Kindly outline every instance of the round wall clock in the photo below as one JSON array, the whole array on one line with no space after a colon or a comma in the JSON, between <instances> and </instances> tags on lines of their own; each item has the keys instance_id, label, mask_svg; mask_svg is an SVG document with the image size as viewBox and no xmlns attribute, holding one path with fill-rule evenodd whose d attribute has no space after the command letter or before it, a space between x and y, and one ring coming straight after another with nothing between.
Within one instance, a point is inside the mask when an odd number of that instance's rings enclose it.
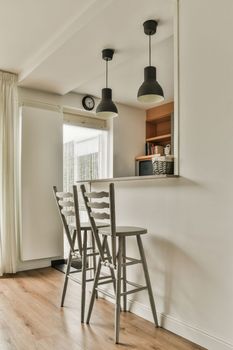
<instances>
[{"instance_id":1,"label":"round wall clock","mask_svg":"<svg viewBox=\"0 0 233 350\"><path fill-rule=\"evenodd\" d=\"M95 105L95 102L93 97L88 95L84 96L82 100L82 104L84 108L85 109L89 111L94 109Z\"/></svg>"}]
</instances>

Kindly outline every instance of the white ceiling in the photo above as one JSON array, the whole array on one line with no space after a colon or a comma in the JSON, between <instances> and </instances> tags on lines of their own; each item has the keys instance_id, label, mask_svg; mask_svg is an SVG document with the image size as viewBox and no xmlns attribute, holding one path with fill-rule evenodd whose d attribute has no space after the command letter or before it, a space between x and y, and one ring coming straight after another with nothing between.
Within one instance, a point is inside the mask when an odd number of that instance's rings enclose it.
<instances>
[{"instance_id":1,"label":"white ceiling","mask_svg":"<svg viewBox=\"0 0 233 350\"><path fill-rule=\"evenodd\" d=\"M148 40L143 31L142 23L148 19L156 19L160 21L156 35L152 37L153 64L157 66L158 72L158 79L164 89L166 100L171 100L173 96L173 22L174 0L40 0L22 0L18 1L6 0L0 0L0 40L1 44L0 69L19 73L19 85L57 93L63 95L71 91L92 95L100 97L101 91L105 83L105 64L101 57L102 48L115 48L114 58L109 64L109 86L113 88L114 101L136 106L142 107L136 100L137 90L143 80L143 69L148 63Z\"/></svg>"}]
</instances>

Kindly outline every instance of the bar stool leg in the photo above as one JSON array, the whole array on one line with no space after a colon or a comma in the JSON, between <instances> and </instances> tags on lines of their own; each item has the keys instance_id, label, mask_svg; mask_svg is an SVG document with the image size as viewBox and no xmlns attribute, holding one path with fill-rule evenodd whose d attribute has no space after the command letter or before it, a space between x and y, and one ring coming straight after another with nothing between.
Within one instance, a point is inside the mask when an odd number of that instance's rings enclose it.
<instances>
[{"instance_id":1,"label":"bar stool leg","mask_svg":"<svg viewBox=\"0 0 233 350\"><path fill-rule=\"evenodd\" d=\"M127 281L126 271L126 267L127 266L123 265L123 291L125 294L127 290L127 286L126 279ZM122 255L123 253L122 260L123 264L127 263L126 262L126 237L123 237L123 250ZM126 312L127 310L127 295L124 295L123 298L123 311Z\"/></svg>"},{"instance_id":2,"label":"bar stool leg","mask_svg":"<svg viewBox=\"0 0 233 350\"><path fill-rule=\"evenodd\" d=\"M84 322L85 310L86 289L86 275L87 259L86 254L87 256L87 230L84 230L83 233L83 245L82 254L82 282L81 287L82 291L81 300L81 320L82 324Z\"/></svg>"},{"instance_id":3,"label":"bar stool leg","mask_svg":"<svg viewBox=\"0 0 233 350\"><path fill-rule=\"evenodd\" d=\"M116 295L116 280L114 270L111 266L110 269L109 267L111 275L113 282L113 288ZM109 263L112 263L112 261L109 247L108 242L106 239L106 252Z\"/></svg>"},{"instance_id":4,"label":"bar stool leg","mask_svg":"<svg viewBox=\"0 0 233 350\"><path fill-rule=\"evenodd\" d=\"M95 239L92 231L91 233L92 249L92 253L95 253L96 249L95 248ZM97 269L96 255L93 255L93 261L94 275L94 277ZM96 290L96 297L98 300L98 293Z\"/></svg>"},{"instance_id":5,"label":"bar stool leg","mask_svg":"<svg viewBox=\"0 0 233 350\"><path fill-rule=\"evenodd\" d=\"M116 344L119 343L119 339L120 323L120 311L121 305L120 307L121 294L121 279L122 259L122 255L123 241L122 237L119 237L119 245L117 257L117 270L116 289L116 294L115 313L115 342Z\"/></svg>"},{"instance_id":6,"label":"bar stool leg","mask_svg":"<svg viewBox=\"0 0 233 350\"><path fill-rule=\"evenodd\" d=\"M89 305L88 313L86 321L87 324L89 324L93 307L96 293L96 289L98 284L99 277L101 269L101 257L99 257L99 259L96 272L92 289L90 302ZM105 249L107 236L104 236L102 244L102 248L104 252Z\"/></svg>"},{"instance_id":7,"label":"bar stool leg","mask_svg":"<svg viewBox=\"0 0 233 350\"><path fill-rule=\"evenodd\" d=\"M65 279L63 289L61 303L61 307L65 306L64 305L64 302L66 294L68 282L68 278L70 271L71 264L72 260L72 251L70 248L69 255L67 263L67 267L65 275ZM73 243L74 244L76 237L76 230L75 229L73 235L72 239Z\"/></svg>"},{"instance_id":8,"label":"bar stool leg","mask_svg":"<svg viewBox=\"0 0 233 350\"><path fill-rule=\"evenodd\" d=\"M63 289L61 303L61 307L65 306L64 305L64 302L67 289L68 280L68 276L70 272L70 268L72 259L72 253L71 248L69 254L69 255L67 263L67 267L65 275L65 279Z\"/></svg>"},{"instance_id":9,"label":"bar stool leg","mask_svg":"<svg viewBox=\"0 0 233 350\"><path fill-rule=\"evenodd\" d=\"M151 308L154 320L155 326L158 327L158 322L155 304L153 295L152 290L151 284L149 276L147 264L145 255L142 242L140 235L137 235L137 242L141 258L144 272L146 283L148 291Z\"/></svg>"}]
</instances>

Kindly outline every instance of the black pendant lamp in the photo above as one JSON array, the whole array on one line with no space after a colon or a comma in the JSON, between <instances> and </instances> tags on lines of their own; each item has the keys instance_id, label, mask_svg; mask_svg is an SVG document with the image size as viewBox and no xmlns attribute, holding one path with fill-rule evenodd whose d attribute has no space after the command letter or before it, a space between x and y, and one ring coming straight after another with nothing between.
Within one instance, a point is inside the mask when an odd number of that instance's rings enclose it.
<instances>
[{"instance_id":1,"label":"black pendant lamp","mask_svg":"<svg viewBox=\"0 0 233 350\"><path fill-rule=\"evenodd\" d=\"M102 50L102 57L106 62L106 88L102 88L102 98L96 110L96 115L101 118L106 119L112 118L118 116L118 111L116 106L112 100L112 89L108 88L108 62L111 61L114 53L114 49L106 49Z\"/></svg>"},{"instance_id":2,"label":"black pendant lamp","mask_svg":"<svg viewBox=\"0 0 233 350\"><path fill-rule=\"evenodd\" d=\"M143 23L144 29L144 33L149 36L149 66L145 67L144 70L144 81L142 85L140 87L138 91L137 97L139 102L146 103L158 103L163 101L164 99L164 95L162 87L160 85L156 79L156 67L152 66L151 65L151 36L155 34L156 32L157 27L158 23L154 20L149 20Z\"/></svg>"}]
</instances>

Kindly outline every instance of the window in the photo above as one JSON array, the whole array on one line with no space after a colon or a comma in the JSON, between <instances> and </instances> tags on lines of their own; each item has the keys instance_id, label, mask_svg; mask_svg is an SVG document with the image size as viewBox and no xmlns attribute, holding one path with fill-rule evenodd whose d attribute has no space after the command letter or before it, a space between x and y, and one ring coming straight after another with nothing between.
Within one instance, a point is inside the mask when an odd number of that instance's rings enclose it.
<instances>
[{"instance_id":1,"label":"window","mask_svg":"<svg viewBox=\"0 0 233 350\"><path fill-rule=\"evenodd\" d=\"M104 178L108 177L108 149L107 144L108 132L105 130L101 130L64 124L63 129L63 187L64 191L70 191L73 185L77 181Z\"/></svg>"},{"instance_id":2,"label":"window","mask_svg":"<svg viewBox=\"0 0 233 350\"><path fill-rule=\"evenodd\" d=\"M73 125L64 124L63 127L63 191L72 191L72 186L78 181L110 177L109 176L109 162L108 131L104 130L84 127ZM80 216L81 221L87 221L87 216L81 195L79 196ZM67 257L69 249L66 239L64 239L64 256Z\"/></svg>"}]
</instances>

